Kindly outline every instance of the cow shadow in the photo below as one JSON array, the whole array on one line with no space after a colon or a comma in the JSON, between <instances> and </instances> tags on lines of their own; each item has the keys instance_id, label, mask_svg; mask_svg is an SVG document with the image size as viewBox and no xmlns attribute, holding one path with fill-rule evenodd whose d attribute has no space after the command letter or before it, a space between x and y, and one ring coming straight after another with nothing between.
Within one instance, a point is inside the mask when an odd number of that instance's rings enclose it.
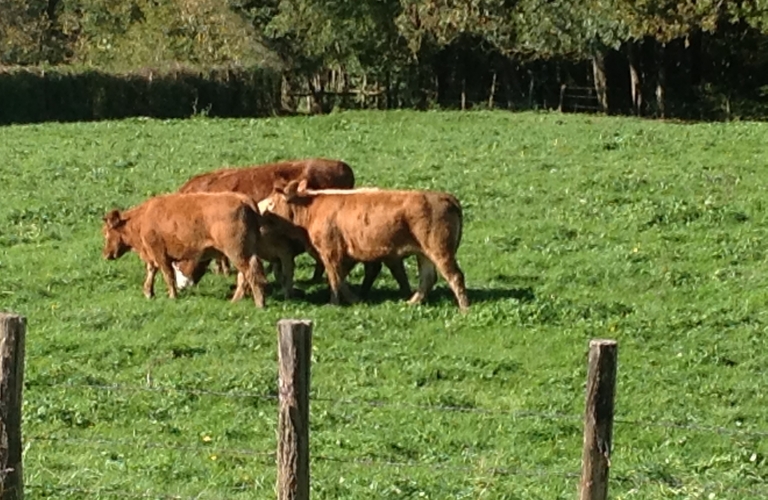
<instances>
[{"instance_id":1,"label":"cow shadow","mask_svg":"<svg viewBox=\"0 0 768 500\"><path fill-rule=\"evenodd\" d=\"M524 303L535 301L536 297L532 287L524 287L502 288L467 288L467 294L471 304L479 304L511 299ZM367 295L361 297L359 287L351 284L351 289L360 299L360 303L375 305L391 302L407 302L409 296L402 295L398 289L384 287L371 289ZM303 295L298 295L293 300L298 300L316 305L328 304L330 300L330 291L327 285L320 285L303 291ZM456 302L453 293L447 286L438 285L428 295L425 303L433 305ZM280 297L272 296L279 299Z\"/></svg>"}]
</instances>

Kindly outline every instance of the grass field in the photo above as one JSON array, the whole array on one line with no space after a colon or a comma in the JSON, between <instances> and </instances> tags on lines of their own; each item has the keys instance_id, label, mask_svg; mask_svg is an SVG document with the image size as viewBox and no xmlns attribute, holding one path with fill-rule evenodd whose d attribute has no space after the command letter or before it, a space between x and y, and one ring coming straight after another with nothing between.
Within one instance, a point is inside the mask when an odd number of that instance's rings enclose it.
<instances>
[{"instance_id":1,"label":"grass field","mask_svg":"<svg viewBox=\"0 0 768 500\"><path fill-rule=\"evenodd\" d=\"M621 118L532 113L395 111L338 113L325 116L251 120L127 121L0 127L0 308L28 316L23 432L26 498L274 498L276 406L276 320L289 316L315 321L311 418L312 487L313 499L409 498L452 499L575 499L580 465L587 344L590 338L613 338L619 341L619 365L610 492L612 499L755 499L768 497L768 369L767 336L768 124L679 124ZM395 283L385 269L369 302L341 308L326 305L327 286L302 284L309 296L285 302L276 290L261 311L249 301L227 302L233 280L211 274L171 302L159 277L155 300L142 297L143 267L133 253L113 263L101 260L101 216L113 206L126 207L177 187L194 174L226 165L246 165L311 155L345 159L355 170L358 185L449 190L464 206L465 228L458 259L465 272L472 305L469 314L460 315L442 278L427 305L412 308L397 296ZM313 266L306 255L299 258L298 280L309 278ZM359 285L363 272L359 265L349 281ZM415 261L408 259L409 276L415 285Z\"/></svg>"}]
</instances>

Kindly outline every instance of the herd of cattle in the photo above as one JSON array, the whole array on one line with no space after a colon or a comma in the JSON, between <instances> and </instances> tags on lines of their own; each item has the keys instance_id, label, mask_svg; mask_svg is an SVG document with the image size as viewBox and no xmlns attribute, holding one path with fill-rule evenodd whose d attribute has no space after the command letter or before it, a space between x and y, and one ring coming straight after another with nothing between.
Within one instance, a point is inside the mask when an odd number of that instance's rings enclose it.
<instances>
[{"instance_id":1,"label":"herd of cattle","mask_svg":"<svg viewBox=\"0 0 768 500\"><path fill-rule=\"evenodd\" d=\"M446 280L462 312L469 306L463 273L455 259L462 235L462 209L457 199L449 193L420 190L392 190L376 188L356 188L353 170L343 161L323 159L304 159L243 168L226 168L198 175L188 180L177 192L157 196L127 210L112 210L103 217L104 259L117 259L130 250L137 253L147 268L143 289L146 298L154 297L154 277L160 269L170 297L175 298L179 289L199 282L213 260L217 272L228 274L231 265L237 270L237 285L231 301L237 301L250 291L257 307L264 307L266 278L262 261L268 262L286 299L296 294L293 284L295 256L307 252L316 261L313 282L321 281L325 271L330 288L331 304L339 304L341 299L355 303L358 299L346 283L346 277L356 263L363 263L365 272L360 294L366 295L384 265L391 271L403 295L410 296L409 304L421 303L435 284L438 270ZM402 260L414 254L418 261L419 285L413 296Z\"/></svg>"}]
</instances>

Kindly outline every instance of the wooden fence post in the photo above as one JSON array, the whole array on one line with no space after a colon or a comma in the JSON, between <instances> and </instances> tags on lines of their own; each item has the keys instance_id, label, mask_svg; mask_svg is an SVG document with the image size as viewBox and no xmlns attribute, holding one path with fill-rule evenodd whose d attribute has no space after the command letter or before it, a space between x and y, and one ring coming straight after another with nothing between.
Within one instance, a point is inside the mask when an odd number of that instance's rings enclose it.
<instances>
[{"instance_id":1,"label":"wooden fence post","mask_svg":"<svg viewBox=\"0 0 768 500\"><path fill-rule=\"evenodd\" d=\"M584 421L584 439L582 461L582 472L580 486L580 500L607 500L608 479L612 441L612 434L617 358L617 343L613 340L594 339L590 341L588 375L586 391L586 405Z\"/></svg>"},{"instance_id":2,"label":"wooden fence post","mask_svg":"<svg viewBox=\"0 0 768 500\"><path fill-rule=\"evenodd\" d=\"M277 483L277 500L309 500L309 400L312 321L283 319L278 322L279 388L278 444L277 457L278 466Z\"/></svg>"},{"instance_id":3,"label":"wooden fence post","mask_svg":"<svg viewBox=\"0 0 768 500\"><path fill-rule=\"evenodd\" d=\"M22 460L21 417L26 317L0 312L0 479L0 500L21 500L23 496L23 481Z\"/></svg>"}]
</instances>

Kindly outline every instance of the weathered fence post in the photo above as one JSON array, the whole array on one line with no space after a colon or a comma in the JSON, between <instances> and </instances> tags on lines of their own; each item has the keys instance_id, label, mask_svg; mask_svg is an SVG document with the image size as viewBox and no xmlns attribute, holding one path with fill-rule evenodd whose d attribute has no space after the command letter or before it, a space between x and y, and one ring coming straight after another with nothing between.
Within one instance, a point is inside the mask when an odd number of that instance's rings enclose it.
<instances>
[{"instance_id":1,"label":"weathered fence post","mask_svg":"<svg viewBox=\"0 0 768 500\"><path fill-rule=\"evenodd\" d=\"M580 500L606 500L611 451L617 357L617 343L613 340L594 339L590 341L588 376L586 390L586 405L584 421L584 440L582 460L582 473L580 485Z\"/></svg>"},{"instance_id":2,"label":"weathered fence post","mask_svg":"<svg viewBox=\"0 0 768 500\"><path fill-rule=\"evenodd\" d=\"M283 320L278 321L279 388L278 444L277 457L278 468L277 483L277 500L309 500L309 399L312 322L304 320Z\"/></svg>"},{"instance_id":3,"label":"weathered fence post","mask_svg":"<svg viewBox=\"0 0 768 500\"><path fill-rule=\"evenodd\" d=\"M23 496L23 481L22 460L21 417L26 317L0 312L0 479L0 500L21 500Z\"/></svg>"}]
</instances>

